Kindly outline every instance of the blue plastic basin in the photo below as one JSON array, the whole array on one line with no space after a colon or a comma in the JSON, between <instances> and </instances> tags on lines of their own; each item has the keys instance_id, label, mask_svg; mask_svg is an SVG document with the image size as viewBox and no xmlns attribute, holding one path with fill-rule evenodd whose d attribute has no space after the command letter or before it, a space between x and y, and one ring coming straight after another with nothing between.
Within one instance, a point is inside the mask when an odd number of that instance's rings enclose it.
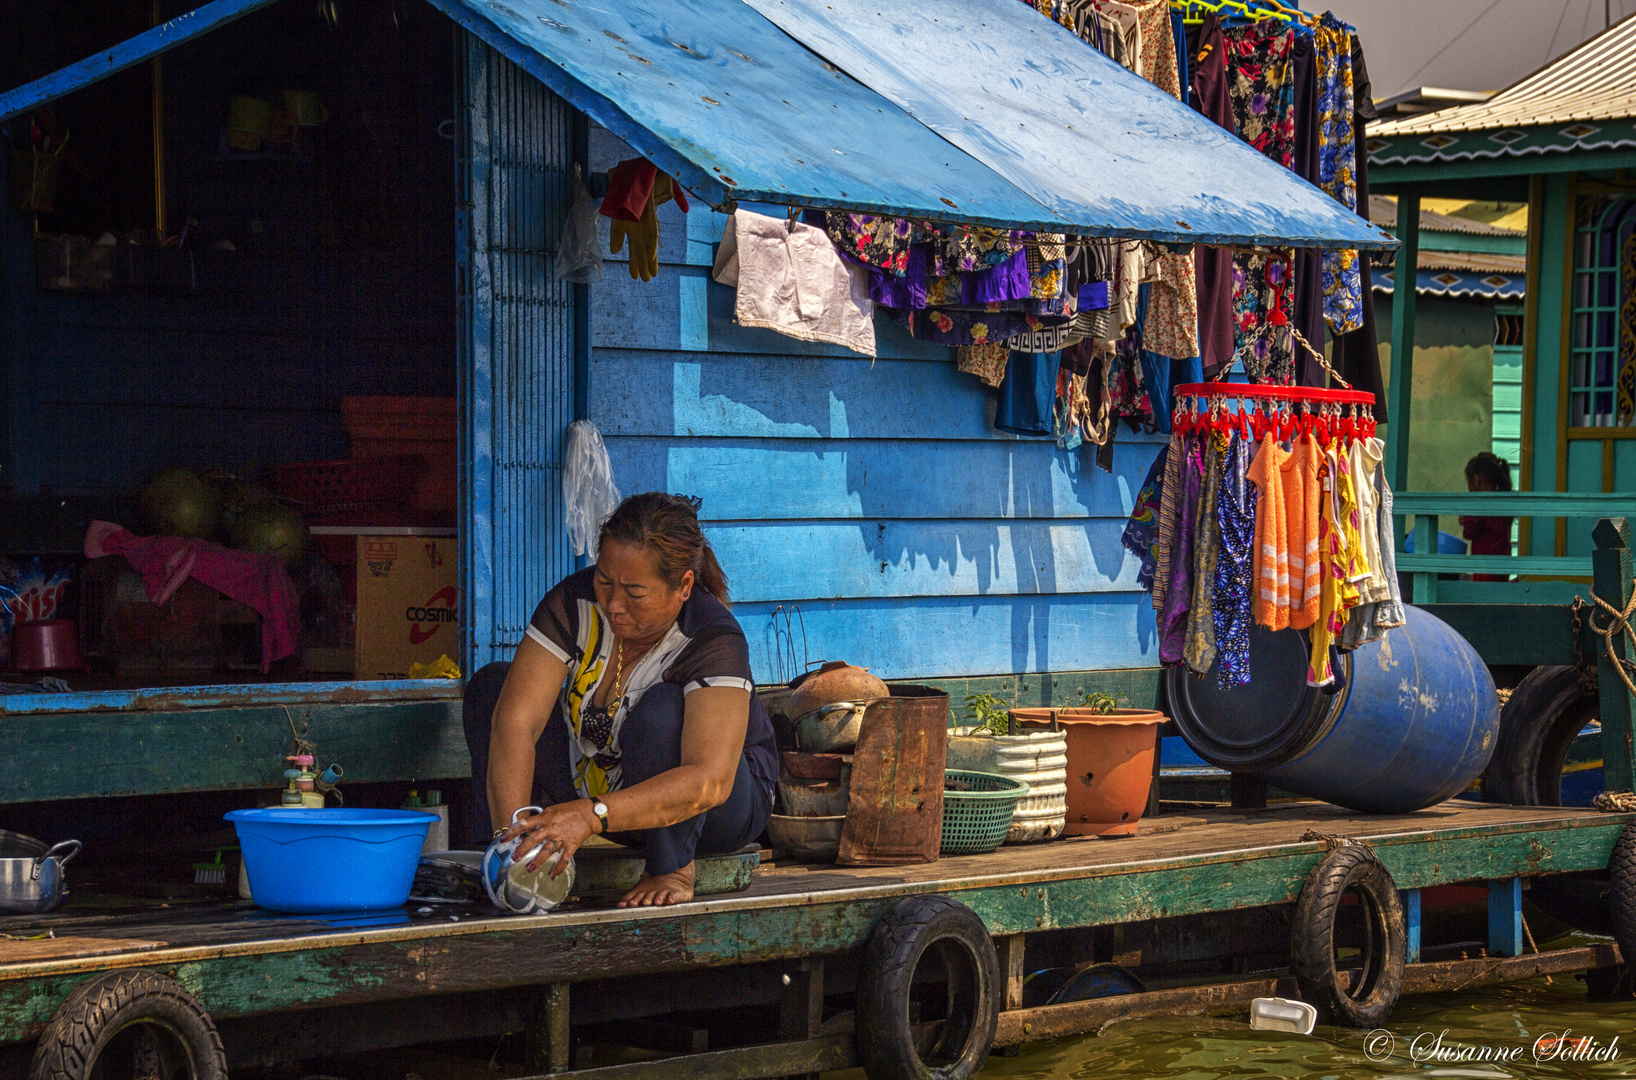
<instances>
[{"instance_id":1,"label":"blue plastic basin","mask_svg":"<svg viewBox=\"0 0 1636 1080\"><path fill-rule=\"evenodd\" d=\"M310 809L269 808L235 810L223 816L236 827L255 903L269 910L302 913L377 910L401 907L408 899L422 846L435 815L415 811L341 808Z\"/></svg>"}]
</instances>

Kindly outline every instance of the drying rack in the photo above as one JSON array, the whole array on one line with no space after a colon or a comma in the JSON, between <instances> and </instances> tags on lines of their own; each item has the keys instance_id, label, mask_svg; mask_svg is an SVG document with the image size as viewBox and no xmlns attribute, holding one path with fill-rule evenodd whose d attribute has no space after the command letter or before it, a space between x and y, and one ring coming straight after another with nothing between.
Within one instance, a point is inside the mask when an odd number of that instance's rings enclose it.
<instances>
[{"instance_id":1,"label":"drying rack","mask_svg":"<svg viewBox=\"0 0 1636 1080\"><path fill-rule=\"evenodd\" d=\"M1173 390L1174 397L1235 398L1263 399L1313 403L1375 405L1375 396L1371 393L1348 389L1336 389L1244 383L1205 382L1201 383L1178 384Z\"/></svg>"},{"instance_id":2,"label":"drying rack","mask_svg":"<svg viewBox=\"0 0 1636 1080\"><path fill-rule=\"evenodd\" d=\"M1370 412L1360 414L1359 407L1373 407L1376 398L1372 393L1350 389L1336 389L1244 383L1205 382L1176 385L1173 392L1176 405L1172 428L1183 433L1201 429L1241 431L1245 437L1257 440L1274 433L1281 442L1300 434L1316 436L1327 445L1333 435L1347 439L1373 436L1377 426ZM1223 407L1228 399L1287 403L1298 408L1263 408L1227 410Z\"/></svg>"}]
</instances>

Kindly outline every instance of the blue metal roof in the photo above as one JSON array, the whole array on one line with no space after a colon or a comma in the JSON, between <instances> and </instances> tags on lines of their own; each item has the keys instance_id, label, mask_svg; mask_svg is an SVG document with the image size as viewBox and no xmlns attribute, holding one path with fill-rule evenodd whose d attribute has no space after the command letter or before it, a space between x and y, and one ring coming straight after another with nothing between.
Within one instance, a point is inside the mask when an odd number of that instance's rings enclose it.
<instances>
[{"instance_id":1,"label":"blue metal roof","mask_svg":"<svg viewBox=\"0 0 1636 1080\"><path fill-rule=\"evenodd\" d=\"M716 207L731 199L845 209L1045 231L1253 245L1390 248L1396 240L1016 0L923 0L878 11L861 0L493 0L429 0ZM264 4L268 0L217 0L112 50L126 67ZM0 96L0 120L119 70L96 58Z\"/></svg>"},{"instance_id":2,"label":"blue metal roof","mask_svg":"<svg viewBox=\"0 0 1636 1080\"><path fill-rule=\"evenodd\" d=\"M894 102L1087 233L1212 242L1263 243L1276 239L1292 247L1391 248L1396 241L1239 139L1017 0L931 0L886 4L875 0L744 0L814 51Z\"/></svg>"}]
</instances>

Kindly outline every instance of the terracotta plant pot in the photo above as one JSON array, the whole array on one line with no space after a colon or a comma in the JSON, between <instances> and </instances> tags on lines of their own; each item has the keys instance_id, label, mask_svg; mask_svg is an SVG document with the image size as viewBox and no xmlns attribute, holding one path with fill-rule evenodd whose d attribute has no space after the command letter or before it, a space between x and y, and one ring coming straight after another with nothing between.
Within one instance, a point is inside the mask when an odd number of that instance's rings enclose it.
<instances>
[{"instance_id":1,"label":"terracotta plant pot","mask_svg":"<svg viewBox=\"0 0 1636 1080\"><path fill-rule=\"evenodd\" d=\"M1159 726L1167 720L1163 713L1151 710L1117 709L1105 715L1081 708L1036 708L1009 711L1025 731L1049 727L1053 717L1067 734L1068 777L1066 834L1111 837L1135 835L1149 796Z\"/></svg>"}]
</instances>

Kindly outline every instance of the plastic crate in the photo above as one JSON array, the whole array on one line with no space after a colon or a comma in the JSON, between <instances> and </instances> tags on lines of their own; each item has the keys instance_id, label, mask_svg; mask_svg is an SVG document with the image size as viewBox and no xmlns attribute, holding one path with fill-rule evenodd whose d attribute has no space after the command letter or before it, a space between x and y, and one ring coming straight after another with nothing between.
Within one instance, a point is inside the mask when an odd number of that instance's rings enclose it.
<instances>
[{"instance_id":1,"label":"plastic crate","mask_svg":"<svg viewBox=\"0 0 1636 1080\"><path fill-rule=\"evenodd\" d=\"M415 482L425 466L418 454L310 462L281 463L269 466L270 486L277 495L309 507L321 507L367 505L396 508L404 508L412 494Z\"/></svg>"},{"instance_id":2,"label":"plastic crate","mask_svg":"<svg viewBox=\"0 0 1636 1080\"><path fill-rule=\"evenodd\" d=\"M944 790L943 813L940 853L944 855L986 853L994 850L1004 842L1010 829L1017 802L1030 791L1027 784L1002 775L949 769L945 774L946 779L968 783L973 790L963 791Z\"/></svg>"}]
</instances>

